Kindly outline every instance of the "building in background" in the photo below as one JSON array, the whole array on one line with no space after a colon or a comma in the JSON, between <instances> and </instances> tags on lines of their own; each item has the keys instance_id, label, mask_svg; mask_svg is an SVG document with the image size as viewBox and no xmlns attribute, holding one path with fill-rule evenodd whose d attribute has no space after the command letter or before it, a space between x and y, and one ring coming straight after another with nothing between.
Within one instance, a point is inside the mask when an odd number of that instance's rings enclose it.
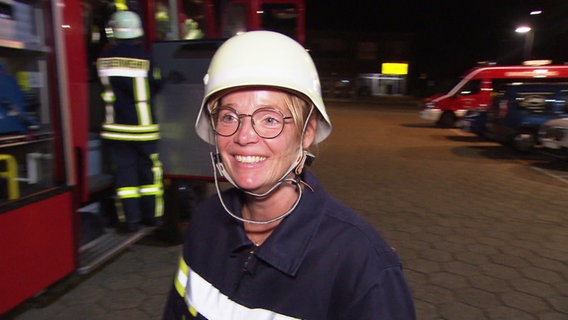
<instances>
[{"instance_id":1,"label":"building in background","mask_svg":"<svg viewBox=\"0 0 568 320\"><path fill-rule=\"evenodd\" d=\"M376 31L362 32L327 30L306 30L306 44L320 72L322 84L322 89L324 96L341 98L354 96L403 95L409 95L409 76L408 72L412 66L408 64L412 59L412 43L413 35L408 33L385 33ZM407 70L402 75L398 70L395 74L383 71L383 67L385 63L405 64Z\"/></svg>"}]
</instances>

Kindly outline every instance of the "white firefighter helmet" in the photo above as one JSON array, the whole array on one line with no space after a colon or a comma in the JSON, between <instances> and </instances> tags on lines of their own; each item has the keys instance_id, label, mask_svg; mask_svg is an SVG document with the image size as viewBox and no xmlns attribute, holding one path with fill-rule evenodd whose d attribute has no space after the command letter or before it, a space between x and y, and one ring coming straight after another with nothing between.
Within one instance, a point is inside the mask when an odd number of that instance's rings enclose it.
<instances>
[{"instance_id":1,"label":"white firefighter helmet","mask_svg":"<svg viewBox=\"0 0 568 320\"><path fill-rule=\"evenodd\" d=\"M138 14L132 11L118 11L113 14L109 22L109 26L112 28L114 37L118 39L132 39L140 37L143 35L143 32L141 20Z\"/></svg>"},{"instance_id":2,"label":"white firefighter helmet","mask_svg":"<svg viewBox=\"0 0 568 320\"><path fill-rule=\"evenodd\" d=\"M331 124L323 102L319 77L312 59L305 49L298 43L292 39L282 34L270 31L250 31L230 38L216 51L209 65L208 71L204 78L205 90L204 96L195 126L197 134L208 143L214 144L209 112L206 107L211 98L216 98L220 92L227 90L248 87L270 87L279 88L299 95L315 106L319 113L317 130L314 142L318 143L325 139L331 132Z\"/></svg>"}]
</instances>

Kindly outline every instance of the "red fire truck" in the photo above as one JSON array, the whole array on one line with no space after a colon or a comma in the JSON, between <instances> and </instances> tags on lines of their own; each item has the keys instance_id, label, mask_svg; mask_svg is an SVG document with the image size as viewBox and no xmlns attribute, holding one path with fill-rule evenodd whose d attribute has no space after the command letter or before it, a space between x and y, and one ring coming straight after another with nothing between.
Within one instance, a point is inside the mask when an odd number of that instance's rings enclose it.
<instances>
[{"instance_id":1,"label":"red fire truck","mask_svg":"<svg viewBox=\"0 0 568 320\"><path fill-rule=\"evenodd\" d=\"M104 46L110 41L105 32L106 23L113 11L126 9L138 12L143 19L146 43L161 69L166 82L156 101L162 132L161 160L164 164L166 186L175 192L211 178L209 163L198 157L205 145L195 138L192 128L203 90L202 80L211 55L223 40L238 32L257 29L269 29L284 33L304 43L304 0L104 0L0 0L0 257L0 315L74 272L87 273L129 244L144 236L144 232L127 235L116 233L109 221L99 219L102 211L107 218L114 201L112 181L98 137L103 109L94 62ZM180 206L179 196L174 195L169 206ZM168 213L168 198L166 198L166 217Z\"/></svg>"},{"instance_id":2,"label":"red fire truck","mask_svg":"<svg viewBox=\"0 0 568 320\"><path fill-rule=\"evenodd\" d=\"M463 117L468 109L475 108L487 108L490 104L492 97L492 92L496 90L503 84L517 82L517 83L538 82L551 82L566 81L568 78L568 65L552 65L535 62L531 65L509 66L485 66L473 68L465 73L460 80L448 93L435 95L425 99L419 116L423 119L432 121L441 127L453 127L459 119Z\"/></svg>"}]
</instances>

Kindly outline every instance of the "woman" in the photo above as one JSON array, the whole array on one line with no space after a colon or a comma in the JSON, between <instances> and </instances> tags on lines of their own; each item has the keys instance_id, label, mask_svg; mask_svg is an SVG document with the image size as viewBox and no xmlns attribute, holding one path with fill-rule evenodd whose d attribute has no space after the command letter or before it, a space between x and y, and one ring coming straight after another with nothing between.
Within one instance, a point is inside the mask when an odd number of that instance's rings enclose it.
<instances>
[{"instance_id":1,"label":"woman","mask_svg":"<svg viewBox=\"0 0 568 320\"><path fill-rule=\"evenodd\" d=\"M396 254L371 226L324 191L317 179L304 168L313 158L308 150L312 145L325 139L331 133L331 124L322 100L318 75L312 60L300 45L284 35L267 31L253 31L231 38L220 47L212 59L205 81L205 96L196 124L196 131L201 138L215 147L212 157L213 167L235 187L225 191L218 190L218 195L202 203L193 215L185 237L182 259L165 310L164 319L414 319L413 302Z\"/></svg>"}]
</instances>

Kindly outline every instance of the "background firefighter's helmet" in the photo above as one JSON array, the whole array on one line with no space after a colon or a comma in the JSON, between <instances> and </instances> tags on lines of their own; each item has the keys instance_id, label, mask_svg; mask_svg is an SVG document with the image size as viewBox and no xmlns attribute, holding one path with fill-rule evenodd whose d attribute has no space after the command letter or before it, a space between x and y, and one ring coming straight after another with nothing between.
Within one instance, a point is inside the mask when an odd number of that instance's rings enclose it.
<instances>
[{"instance_id":1,"label":"background firefighter's helmet","mask_svg":"<svg viewBox=\"0 0 568 320\"><path fill-rule=\"evenodd\" d=\"M211 99L218 98L220 94L239 88L264 86L278 88L297 94L315 106L320 115L318 119L318 126L314 142L318 143L325 139L331 132L331 124L322 99L320 80L315 66L310 56L302 46L292 39L282 34L270 31L252 31L232 37L228 40L217 50L212 59L204 79L205 87L205 94L195 126L198 135L208 143L214 144L207 105Z\"/></svg>"},{"instance_id":2,"label":"background firefighter's helmet","mask_svg":"<svg viewBox=\"0 0 568 320\"><path fill-rule=\"evenodd\" d=\"M140 37L144 34L142 27L142 23L140 18L138 14L132 11L117 11L112 15L110 20L109 25L112 29L114 37L118 39L132 39Z\"/></svg>"}]
</instances>

